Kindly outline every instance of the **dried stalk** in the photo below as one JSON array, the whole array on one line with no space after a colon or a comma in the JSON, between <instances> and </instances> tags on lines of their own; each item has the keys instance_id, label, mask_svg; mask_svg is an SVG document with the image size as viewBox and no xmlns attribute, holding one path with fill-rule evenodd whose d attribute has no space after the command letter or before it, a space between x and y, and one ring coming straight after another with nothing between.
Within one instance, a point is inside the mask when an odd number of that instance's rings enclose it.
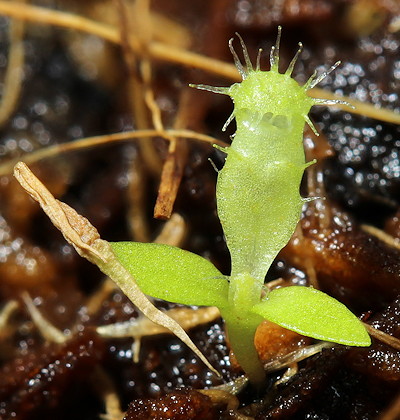
<instances>
[{"instance_id":1,"label":"dried stalk","mask_svg":"<svg viewBox=\"0 0 400 420\"><path fill-rule=\"evenodd\" d=\"M80 31L98 36L116 44L121 44L119 29L106 24L101 23L73 14L36 6L22 5L0 0L0 14L31 22L58 26ZM193 68L201 69L207 72L225 77L239 82L240 78L234 65L166 44L152 40L146 48L146 53L154 59L163 60ZM318 98L343 100L355 107L351 109L346 105L337 104L337 107L353 113L396 124L400 124L400 114L386 108L378 108L371 104L361 102L345 96L339 96L322 89L315 88L310 91L311 96ZM140 55L141 44L131 37L129 43L136 54Z\"/></svg>"},{"instance_id":2,"label":"dried stalk","mask_svg":"<svg viewBox=\"0 0 400 420\"><path fill-rule=\"evenodd\" d=\"M168 221L164 225L161 231L158 236L154 239L154 243L164 244L178 247L182 247L187 231L187 226L185 221L182 216L177 213L173 213Z\"/></svg>"},{"instance_id":3,"label":"dried stalk","mask_svg":"<svg viewBox=\"0 0 400 420\"><path fill-rule=\"evenodd\" d=\"M18 158L7 161L0 165L0 176L10 174L18 161L22 160L27 164L32 164L44 159L54 157L64 153L81 150L89 149L100 145L109 144L115 142L130 141L142 137L147 137L149 138L158 136L164 138L169 137L169 135L202 141L211 144L217 144L223 147L227 147L227 143L209 136L189 130L169 130L161 131L153 129L148 130L130 131L119 133L95 136L81 139L65 143L57 144L34 151Z\"/></svg>"},{"instance_id":4,"label":"dried stalk","mask_svg":"<svg viewBox=\"0 0 400 420\"><path fill-rule=\"evenodd\" d=\"M30 295L26 292L24 292L21 297L26 305L30 315L34 323L39 330L44 339L50 342L61 344L65 342L68 338L65 334L57 328L48 321L37 308L34 304Z\"/></svg>"},{"instance_id":5,"label":"dried stalk","mask_svg":"<svg viewBox=\"0 0 400 420\"><path fill-rule=\"evenodd\" d=\"M132 239L139 242L150 242L151 238L148 220L146 216L147 212L146 206L147 198L146 184L147 176L142 160L142 156L135 150L130 157L127 175L128 183L126 194L127 202L127 218L128 226Z\"/></svg>"},{"instance_id":6,"label":"dried stalk","mask_svg":"<svg viewBox=\"0 0 400 420\"><path fill-rule=\"evenodd\" d=\"M47 189L35 176L23 162L19 162L14 169L14 175L23 188L39 203L52 222L61 232L66 240L74 247L78 254L98 266L101 271L112 279L138 308L142 313L152 321L170 330L186 344L206 365L210 370L219 375L205 357L195 345L184 330L177 322L155 307L140 289L135 280L119 262L115 256L108 242L101 239L95 227L86 219L66 204L54 198Z\"/></svg>"},{"instance_id":7,"label":"dried stalk","mask_svg":"<svg viewBox=\"0 0 400 420\"><path fill-rule=\"evenodd\" d=\"M94 387L99 395L102 399L104 403L106 413L100 415L101 420L122 420L126 414L121 410L121 406L117 391L115 386L108 374L101 367L97 366L92 377L92 382Z\"/></svg>"},{"instance_id":8,"label":"dried stalk","mask_svg":"<svg viewBox=\"0 0 400 420\"><path fill-rule=\"evenodd\" d=\"M188 154L188 150L186 142L173 136L170 142L167 157L163 167L157 199L154 210L154 218L165 219L170 218L182 178ZM174 124L174 129L181 129L186 127L190 118L191 109L190 102L192 91L185 89L180 96L178 112Z\"/></svg>"},{"instance_id":9,"label":"dried stalk","mask_svg":"<svg viewBox=\"0 0 400 420\"><path fill-rule=\"evenodd\" d=\"M228 410L237 410L239 406L239 401L237 397L228 392L222 390L216 389L206 389L197 391L209 397L214 405L225 405Z\"/></svg>"},{"instance_id":10,"label":"dried stalk","mask_svg":"<svg viewBox=\"0 0 400 420\"><path fill-rule=\"evenodd\" d=\"M400 250L400 239L395 237L394 237L386 232L374 226L370 225L361 225L361 229L373 236L377 238L384 243L389 246Z\"/></svg>"},{"instance_id":11,"label":"dried stalk","mask_svg":"<svg viewBox=\"0 0 400 420\"><path fill-rule=\"evenodd\" d=\"M133 6L135 11L140 14L140 20L137 19L132 25L131 12L124 0L114 0L118 14L119 24L120 43L122 48L123 56L128 75L128 97L133 118L137 127L141 130L148 129L151 125L149 119L149 114L145 101L146 93L148 92L151 79L151 71L150 64L146 56L147 46L150 41L149 5L147 0L136 1ZM144 139L139 138L140 149L146 168L156 175L160 174L161 160L156 152L154 145ZM133 48L131 40L133 40L135 44L140 46L140 50L145 52L141 56L141 61L138 60L138 50ZM154 125L154 113L153 116L153 124L155 129L163 130L162 126ZM130 27L136 27L135 33L131 35Z\"/></svg>"},{"instance_id":12,"label":"dried stalk","mask_svg":"<svg viewBox=\"0 0 400 420\"><path fill-rule=\"evenodd\" d=\"M17 301L15 300L10 300L4 305L0 311L0 333L5 329L9 322L10 318L13 314L18 308L19 306Z\"/></svg>"},{"instance_id":13,"label":"dried stalk","mask_svg":"<svg viewBox=\"0 0 400 420\"><path fill-rule=\"evenodd\" d=\"M336 344L329 342L320 342L320 343L300 348L278 359L273 360L265 364L264 368L267 373L274 372L290 366L294 363L297 363L316 354L320 352L326 348L332 348Z\"/></svg>"},{"instance_id":14,"label":"dried stalk","mask_svg":"<svg viewBox=\"0 0 400 420\"><path fill-rule=\"evenodd\" d=\"M102 336L110 338L126 338L130 337L139 339L146 336L151 336L168 333L169 330L145 318L132 319L133 320L100 326L96 328L97 333ZM220 313L218 309L214 307L207 307L196 309L188 308L175 308L168 311L165 313L171 318L175 320L186 330L211 322L220 317Z\"/></svg>"},{"instance_id":15,"label":"dried stalk","mask_svg":"<svg viewBox=\"0 0 400 420\"><path fill-rule=\"evenodd\" d=\"M399 351L400 351L400 339L397 338L380 330L376 328L372 325L365 323L363 323L369 334L373 337L378 340Z\"/></svg>"},{"instance_id":16,"label":"dried stalk","mask_svg":"<svg viewBox=\"0 0 400 420\"><path fill-rule=\"evenodd\" d=\"M20 96L22 82L24 61L24 54L25 56L23 40L25 23L21 20L13 20L10 25L10 48L7 68L4 80L4 84L2 100L0 104L0 126L3 126L7 122L14 111ZM25 0L18 0L21 4L25 4Z\"/></svg>"}]
</instances>

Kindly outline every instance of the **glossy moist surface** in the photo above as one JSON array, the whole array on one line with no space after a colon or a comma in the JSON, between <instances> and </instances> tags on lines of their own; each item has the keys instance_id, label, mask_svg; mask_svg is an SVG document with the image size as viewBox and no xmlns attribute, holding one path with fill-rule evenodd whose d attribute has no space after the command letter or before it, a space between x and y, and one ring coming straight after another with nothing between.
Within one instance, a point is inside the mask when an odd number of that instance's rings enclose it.
<instances>
[{"instance_id":1,"label":"glossy moist surface","mask_svg":"<svg viewBox=\"0 0 400 420\"><path fill-rule=\"evenodd\" d=\"M9 177L2 174L0 185L0 308L15 308L0 329L0 419L98 419L105 411L104 391L111 391L128 417L163 419L163 413L201 413L206 418L227 419L240 409L242 414L258 419L377 418L394 404L399 390L399 350L376 341L366 350L338 348L321 353L299 363L299 373L288 382L272 388L284 370L268 373L268 380L260 394L268 404L259 405L254 390L245 390L229 400L192 391L220 384L179 340L165 334L142 337L139 363L133 363L132 338L101 338L96 332L96 326L138 319L137 310L117 291L107 289L97 269L81 261L35 205ZM399 199L398 125L339 111L315 107L311 115L323 135L317 140L306 130L307 162L315 157L320 161L312 177L303 183L303 196L313 193L327 198L310 204L303 212L303 237L296 237L277 258L267 280L283 277L284 284L307 285L316 273L319 287L348 305L368 322L399 339L399 252L364 230L362 224L368 222L400 238ZM389 5L366 10L367 21L359 21L348 2L340 1L215 1L205 7L204 1L153 1L155 39L231 63L227 41L237 30L245 40L254 61L259 47L269 50L276 37L276 25L283 25L285 41L281 47L282 67L286 67L301 40L306 48L293 74L303 84L316 67L320 72L341 58L343 64L323 82L323 88L398 111L399 79L399 32L389 32L388 25L398 12ZM224 274L229 270L228 252L215 211L216 173L208 161L209 157L220 169L225 155L200 142L180 141L175 152L168 150L162 139L141 143L117 143L57 156L31 167L53 193L89 218L106 240L153 240L159 232L162 222L152 220L161 164L169 157L171 180L182 178L174 209L185 217L187 232L183 247L211 259ZM78 138L150 126L145 105L136 104L132 113L133 93L141 90L128 85L128 73L120 50L90 35L31 24L24 34L24 80L17 104L0 130L0 164L34 150ZM228 86L235 81L159 58L153 61L153 89L166 127L186 126L229 142L235 128L222 135L220 130L232 108L229 99L192 90L182 94L189 82ZM190 335L227 382L241 375L229 349L221 320L214 319L192 328ZM256 337L257 350L267 364L314 342L264 323ZM58 2L57 9L113 24L118 21L114 2ZM64 344L51 343L39 333L20 295L28 292L36 307L50 323L70 337ZM0 18L0 80L5 80L9 47L9 20ZM139 34L138 24L130 24L130 34ZM261 210L268 214L272 205L267 201ZM167 310L172 308L164 303L156 303ZM176 241L175 232L166 236ZM172 21L180 26L165 26Z\"/></svg>"}]
</instances>

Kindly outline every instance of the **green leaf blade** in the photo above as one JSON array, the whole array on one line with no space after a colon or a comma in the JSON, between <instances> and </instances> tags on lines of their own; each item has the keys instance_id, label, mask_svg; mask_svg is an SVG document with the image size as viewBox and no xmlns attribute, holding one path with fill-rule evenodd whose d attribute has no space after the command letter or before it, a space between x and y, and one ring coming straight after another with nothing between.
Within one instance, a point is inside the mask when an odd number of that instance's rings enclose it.
<instances>
[{"instance_id":1,"label":"green leaf blade","mask_svg":"<svg viewBox=\"0 0 400 420\"><path fill-rule=\"evenodd\" d=\"M120 262L135 279L140 288L145 294L168 301L178 303L190 305L215 306L222 308L228 306L228 281L223 275L212 263L200 256L173 246L150 243L126 242L115 242L110 244L114 252Z\"/></svg>"},{"instance_id":2,"label":"green leaf blade","mask_svg":"<svg viewBox=\"0 0 400 420\"><path fill-rule=\"evenodd\" d=\"M324 293L312 288L297 286L276 289L270 292L266 300L258 304L253 306L252 311L277 324L286 328L307 336L322 340L335 342L341 344L355 346L369 346L371 342L370 338L365 328L357 317L344 305L335 299Z\"/></svg>"}]
</instances>

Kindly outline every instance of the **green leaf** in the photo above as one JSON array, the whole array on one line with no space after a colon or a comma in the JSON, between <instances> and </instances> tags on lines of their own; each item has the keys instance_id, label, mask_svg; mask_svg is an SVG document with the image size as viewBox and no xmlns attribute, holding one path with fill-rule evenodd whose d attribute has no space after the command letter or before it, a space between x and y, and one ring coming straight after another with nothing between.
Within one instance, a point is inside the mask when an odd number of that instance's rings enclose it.
<instances>
[{"instance_id":1,"label":"green leaf","mask_svg":"<svg viewBox=\"0 0 400 420\"><path fill-rule=\"evenodd\" d=\"M113 250L121 264L130 272L143 292L148 295L168 301L190 305L198 305L224 307L228 306L228 281L212 263L200 256L176 247L151 243L125 242L110 243Z\"/></svg>"},{"instance_id":2,"label":"green leaf","mask_svg":"<svg viewBox=\"0 0 400 420\"><path fill-rule=\"evenodd\" d=\"M279 325L304 335L323 340L335 342L340 344L356 346L369 346L371 342L370 338L365 328L355 315L350 312L345 306L335 299L322 292L312 288L297 286L282 288L276 289L270 292L266 300L253 306L252 311Z\"/></svg>"}]
</instances>

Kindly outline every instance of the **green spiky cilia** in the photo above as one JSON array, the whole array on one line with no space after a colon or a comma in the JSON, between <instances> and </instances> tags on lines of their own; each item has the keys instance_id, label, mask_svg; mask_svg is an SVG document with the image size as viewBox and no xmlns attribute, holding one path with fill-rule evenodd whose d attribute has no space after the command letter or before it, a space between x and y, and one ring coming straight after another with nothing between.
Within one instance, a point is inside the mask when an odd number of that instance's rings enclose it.
<instances>
[{"instance_id":1,"label":"green spiky cilia","mask_svg":"<svg viewBox=\"0 0 400 420\"><path fill-rule=\"evenodd\" d=\"M223 169L218 173L217 190L217 208L231 256L232 267L230 276L224 276L209 262L200 256L170 246L129 242L113 243L113 249L120 261L131 273L145 294L174 302L192 305L212 305L218 307L225 321L230 343L238 361L253 383L261 384L265 376L254 345L255 331L263 319L267 319L293 331L315 338L347 345L370 346L370 338L361 322L341 303L320 291L306 287L294 286L267 291L264 285L265 275L280 250L287 244L299 221L304 200L300 197L299 188L303 172L310 163L306 163L303 144L303 131L305 122L318 134L308 117L311 106L318 104L328 105L340 102L310 98L306 93L331 72L339 63L320 75L315 74L302 86L290 76L301 50L302 44L284 74L279 72L279 49L281 28L279 28L276 44L271 50L269 71L260 71L260 53L254 70L243 40L239 36L245 60L245 67L240 61L230 40L229 44L237 68L243 80L228 87L213 87L199 84L193 87L231 96L235 108L223 129L235 118L237 130L230 147L223 150L227 155Z\"/></svg>"}]
</instances>

